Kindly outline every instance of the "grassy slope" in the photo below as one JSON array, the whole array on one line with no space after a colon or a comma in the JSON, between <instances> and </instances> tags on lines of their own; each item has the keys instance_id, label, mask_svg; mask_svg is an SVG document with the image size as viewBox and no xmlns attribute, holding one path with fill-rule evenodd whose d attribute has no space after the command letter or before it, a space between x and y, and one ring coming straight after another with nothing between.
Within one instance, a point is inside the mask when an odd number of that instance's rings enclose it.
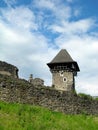
<instances>
[{"instance_id":1,"label":"grassy slope","mask_svg":"<svg viewBox=\"0 0 98 130\"><path fill-rule=\"evenodd\" d=\"M53 112L41 107L29 105L13 104L6 103L2 102L0 102L0 130L98 130L98 117L96 116L77 115L65 115L61 113L55 112Z\"/></svg>"}]
</instances>

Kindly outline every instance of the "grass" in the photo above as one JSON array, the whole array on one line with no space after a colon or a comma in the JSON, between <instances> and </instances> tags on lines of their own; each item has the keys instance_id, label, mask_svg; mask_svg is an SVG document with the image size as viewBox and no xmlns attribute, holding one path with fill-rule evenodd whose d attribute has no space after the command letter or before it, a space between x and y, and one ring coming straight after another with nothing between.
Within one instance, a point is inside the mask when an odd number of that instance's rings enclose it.
<instances>
[{"instance_id":1,"label":"grass","mask_svg":"<svg viewBox=\"0 0 98 130\"><path fill-rule=\"evenodd\" d=\"M0 130L98 130L98 117L96 116L78 115L66 115L58 112L54 112L47 109L41 107L23 104L19 104L13 103L15 104L0 102Z\"/></svg>"}]
</instances>

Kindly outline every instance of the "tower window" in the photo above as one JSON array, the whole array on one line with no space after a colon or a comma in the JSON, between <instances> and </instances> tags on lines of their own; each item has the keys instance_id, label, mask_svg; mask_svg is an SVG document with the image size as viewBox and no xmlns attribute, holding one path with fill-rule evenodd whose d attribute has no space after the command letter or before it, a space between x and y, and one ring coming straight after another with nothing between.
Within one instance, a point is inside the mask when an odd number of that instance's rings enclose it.
<instances>
[{"instance_id":1,"label":"tower window","mask_svg":"<svg viewBox=\"0 0 98 130\"><path fill-rule=\"evenodd\" d=\"M63 79L63 82L66 82L67 80L67 78L65 76Z\"/></svg>"},{"instance_id":2,"label":"tower window","mask_svg":"<svg viewBox=\"0 0 98 130\"><path fill-rule=\"evenodd\" d=\"M60 76L63 76L64 72L62 71L60 71Z\"/></svg>"},{"instance_id":3,"label":"tower window","mask_svg":"<svg viewBox=\"0 0 98 130\"><path fill-rule=\"evenodd\" d=\"M73 64L72 65L73 70L75 68Z\"/></svg>"}]
</instances>

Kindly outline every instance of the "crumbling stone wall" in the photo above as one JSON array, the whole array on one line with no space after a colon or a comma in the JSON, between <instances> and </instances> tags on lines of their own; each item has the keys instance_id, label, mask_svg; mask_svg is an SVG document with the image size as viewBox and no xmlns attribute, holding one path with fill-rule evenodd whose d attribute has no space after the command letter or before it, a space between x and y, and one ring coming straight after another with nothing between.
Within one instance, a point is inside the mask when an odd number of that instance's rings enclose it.
<instances>
[{"instance_id":1,"label":"crumbling stone wall","mask_svg":"<svg viewBox=\"0 0 98 130\"><path fill-rule=\"evenodd\" d=\"M78 114L83 113L90 114L94 114L98 115L98 101L97 101L90 99L80 97L73 93L67 92L60 93L60 92L52 88L47 87L43 86L37 87L31 84L27 81L26 80L16 79L12 77L1 75L0 76L0 99L1 101L12 102L24 103L38 105L48 108L52 110L62 112L68 114Z\"/></svg>"},{"instance_id":2,"label":"crumbling stone wall","mask_svg":"<svg viewBox=\"0 0 98 130\"><path fill-rule=\"evenodd\" d=\"M35 86L44 86L44 80L43 80L39 78L34 78L33 80L33 75L31 74L30 73L29 82Z\"/></svg>"},{"instance_id":3,"label":"crumbling stone wall","mask_svg":"<svg viewBox=\"0 0 98 130\"><path fill-rule=\"evenodd\" d=\"M44 85L44 81L43 80L39 78L35 78L34 80L33 78L33 85L36 86L43 86Z\"/></svg>"},{"instance_id":4,"label":"crumbling stone wall","mask_svg":"<svg viewBox=\"0 0 98 130\"><path fill-rule=\"evenodd\" d=\"M2 61L0 61L0 74L4 75L13 76L14 78L18 78L18 68L17 67Z\"/></svg>"}]
</instances>

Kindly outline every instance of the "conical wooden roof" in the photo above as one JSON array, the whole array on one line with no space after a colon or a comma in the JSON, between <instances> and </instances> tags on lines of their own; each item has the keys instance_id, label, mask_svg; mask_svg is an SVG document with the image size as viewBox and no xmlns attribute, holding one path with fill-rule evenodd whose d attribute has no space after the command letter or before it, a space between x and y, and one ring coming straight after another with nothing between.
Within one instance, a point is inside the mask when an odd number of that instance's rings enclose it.
<instances>
[{"instance_id":1,"label":"conical wooden roof","mask_svg":"<svg viewBox=\"0 0 98 130\"><path fill-rule=\"evenodd\" d=\"M60 63L73 62L73 60L69 54L66 49L62 49L54 58L50 63Z\"/></svg>"},{"instance_id":2,"label":"conical wooden roof","mask_svg":"<svg viewBox=\"0 0 98 130\"><path fill-rule=\"evenodd\" d=\"M66 49L62 49L54 58L51 62L46 65L50 66L48 67L51 68L56 65L59 64L59 65L62 64L73 64L76 69L74 70L79 71L80 71L79 67L76 61L74 61L67 51Z\"/></svg>"}]
</instances>

